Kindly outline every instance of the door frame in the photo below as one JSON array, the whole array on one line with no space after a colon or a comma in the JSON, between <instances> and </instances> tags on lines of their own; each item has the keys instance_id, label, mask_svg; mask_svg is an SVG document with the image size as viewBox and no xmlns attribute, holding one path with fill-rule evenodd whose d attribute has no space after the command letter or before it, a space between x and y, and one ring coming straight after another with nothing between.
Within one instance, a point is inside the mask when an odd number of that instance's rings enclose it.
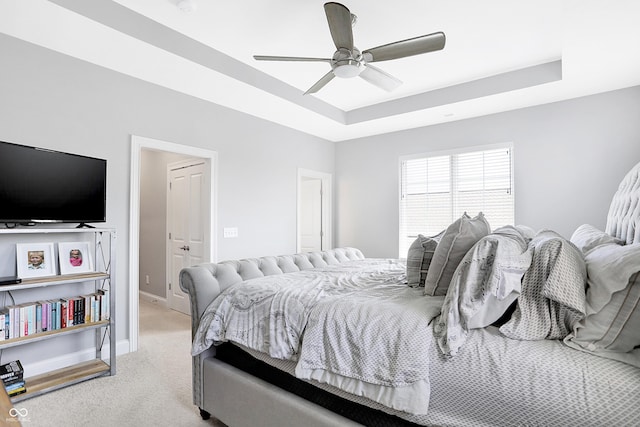
<instances>
[{"instance_id":1,"label":"door frame","mask_svg":"<svg viewBox=\"0 0 640 427\"><path fill-rule=\"evenodd\" d=\"M129 342L129 351L133 352L138 350L139 324L139 257L140 205L141 157L143 149L170 152L208 159L210 169L209 176L211 193L210 204L210 215L209 258L214 263L217 259L217 214L215 208L217 204L217 152L136 135L131 135L131 157L130 190L129 237Z\"/></svg>"},{"instance_id":2,"label":"door frame","mask_svg":"<svg viewBox=\"0 0 640 427\"><path fill-rule=\"evenodd\" d=\"M322 246L325 250L333 248L333 230L332 226L333 222L332 197L332 174L301 168L298 168L297 177L297 202L296 247L296 252L301 252L301 240L302 208L301 199L302 195L301 186L302 180L306 178L319 179L322 181L322 227L323 232L322 241Z\"/></svg>"},{"instance_id":3,"label":"door frame","mask_svg":"<svg viewBox=\"0 0 640 427\"><path fill-rule=\"evenodd\" d=\"M170 208L169 185L171 181L171 170L180 169L198 165L204 165L205 173L204 182L206 187L210 186L211 181L209 177L210 170L207 167L210 161L205 158L192 157L190 158L167 164L166 175L166 194L167 196L166 213L167 211L165 228L166 232L165 236L168 238L171 229L170 216ZM167 307L172 306L169 302L170 294L169 283L173 286L179 286L179 283L171 283L173 279L173 271L171 261L173 254L170 242L166 247L165 260L165 274L167 279L165 285L165 289L167 300ZM209 239L211 231L207 229L211 226L210 221L203 225L205 229L205 234L210 234L205 239L205 244L203 252L204 257L211 253L210 249L211 243ZM204 189L211 198L211 192L209 188ZM209 209L211 209L211 204L209 204Z\"/></svg>"}]
</instances>

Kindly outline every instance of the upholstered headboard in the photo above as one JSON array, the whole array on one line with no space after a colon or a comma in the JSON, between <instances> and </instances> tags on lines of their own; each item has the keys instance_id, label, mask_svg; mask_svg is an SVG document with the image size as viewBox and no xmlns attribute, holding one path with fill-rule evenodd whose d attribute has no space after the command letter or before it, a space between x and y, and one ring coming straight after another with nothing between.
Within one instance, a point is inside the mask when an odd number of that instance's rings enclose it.
<instances>
[{"instance_id":1,"label":"upholstered headboard","mask_svg":"<svg viewBox=\"0 0 640 427\"><path fill-rule=\"evenodd\" d=\"M629 171L620 184L617 191L614 195L612 200L607 218L607 222L605 232L624 241L628 244L633 243L640 243L640 162Z\"/></svg>"}]
</instances>

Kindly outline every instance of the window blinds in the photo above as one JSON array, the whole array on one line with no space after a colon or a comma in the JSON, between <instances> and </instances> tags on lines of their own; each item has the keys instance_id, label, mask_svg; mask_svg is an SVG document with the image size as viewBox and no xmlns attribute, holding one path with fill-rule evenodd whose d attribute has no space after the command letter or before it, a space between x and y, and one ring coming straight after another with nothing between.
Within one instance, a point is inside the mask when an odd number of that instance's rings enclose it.
<instances>
[{"instance_id":1,"label":"window blinds","mask_svg":"<svg viewBox=\"0 0 640 427\"><path fill-rule=\"evenodd\" d=\"M413 157L401 161L400 222L400 257L406 257L409 246L419 234L430 236L438 234L464 213L474 216L482 211L493 229L514 223L514 204L511 147L494 149L445 155Z\"/></svg>"}]
</instances>

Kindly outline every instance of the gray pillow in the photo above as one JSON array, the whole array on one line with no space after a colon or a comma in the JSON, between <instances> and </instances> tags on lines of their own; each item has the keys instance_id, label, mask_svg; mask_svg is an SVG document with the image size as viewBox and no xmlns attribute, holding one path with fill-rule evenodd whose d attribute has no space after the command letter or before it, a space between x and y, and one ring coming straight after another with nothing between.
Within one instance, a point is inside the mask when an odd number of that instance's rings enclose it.
<instances>
[{"instance_id":1,"label":"gray pillow","mask_svg":"<svg viewBox=\"0 0 640 427\"><path fill-rule=\"evenodd\" d=\"M443 231L437 235L432 237L427 237L420 234L417 239L413 242L408 251L406 265L407 282L410 287L419 287L425 285L426 276L434 253L438 243L445 231Z\"/></svg>"},{"instance_id":2,"label":"gray pillow","mask_svg":"<svg viewBox=\"0 0 640 427\"><path fill-rule=\"evenodd\" d=\"M462 216L448 227L437 246L425 280L425 295L440 296L446 295L447 291L455 270L467 252L483 237L487 235L491 232L490 226L481 211L475 218L470 218L465 212Z\"/></svg>"}]
</instances>

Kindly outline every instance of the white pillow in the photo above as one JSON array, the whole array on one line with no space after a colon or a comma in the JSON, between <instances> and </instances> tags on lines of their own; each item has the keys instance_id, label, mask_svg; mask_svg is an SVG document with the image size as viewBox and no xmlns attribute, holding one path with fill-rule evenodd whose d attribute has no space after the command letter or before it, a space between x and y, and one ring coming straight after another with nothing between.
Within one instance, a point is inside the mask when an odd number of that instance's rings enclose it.
<instances>
[{"instance_id":1,"label":"white pillow","mask_svg":"<svg viewBox=\"0 0 640 427\"><path fill-rule=\"evenodd\" d=\"M462 216L448 227L437 246L426 277L424 295L439 296L446 295L452 277L455 270L467 252L483 237L489 234L492 230L481 211L475 218L470 218L465 212Z\"/></svg>"},{"instance_id":2,"label":"white pillow","mask_svg":"<svg viewBox=\"0 0 640 427\"><path fill-rule=\"evenodd\" d=\"M567 340L567 344L574 343L586 350L597 353L618 352L629 352L640 345L640 244L623 245L609 243L596 246L585 254L589 286L586 297L586 317L575 326L573 333Z\"/></svg>"},{"instance_id":3,"label":"white pillow","mask_svg":"<svg viewBox=\"0 0 640 427\"><path fill-rule=\"evenodd\" d=\"M621 244L624 242L604 232L589 224L583 224L577 228L569 240L574 244L585 254L599 245L613 243Z\"/></svg>"}]
</instances>

